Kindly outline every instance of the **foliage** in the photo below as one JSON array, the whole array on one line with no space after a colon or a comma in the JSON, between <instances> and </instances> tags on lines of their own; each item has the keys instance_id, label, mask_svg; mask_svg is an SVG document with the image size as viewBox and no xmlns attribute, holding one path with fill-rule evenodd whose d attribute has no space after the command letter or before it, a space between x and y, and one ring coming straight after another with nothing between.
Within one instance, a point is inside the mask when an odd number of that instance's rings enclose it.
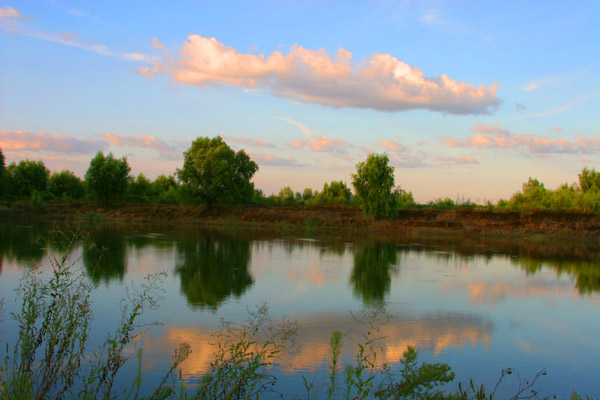
<instances>
[{"instance_id":1,"label":"foliage","mask_svg":"<svg viewBox=\"0 0 600 400\"><path fill-rule=\"evenodd\" d=\"M88 399L103 398L107 399L116 397L113 388L116 376L127 361L126 349L140 332L136 321L144 309L156 307L159 297L157 292L162 274L150 275L139 290L133 288L128 297L128 302L122 303L122 320L114 333L108 336L104 344L90 355L87 347L92 317L90 298L91 288L82 274L74 270L68 259L69 250L60 258L52 258L53 272L47 280L41 278L38 270L31 268L27 270L16 293L22 302L20 312L10 314L18 325L19 335L17 341L11 349L6 343L7 354L0 366L0 399L61 399L65 397ZM166 381L189 353L189 346L183 344L176 351L171 367L150 398L163 398L175 390L165 385ZM141 379L135 379L127 398L137 399ZM141 368L141 352L139 352L138 367Z\"/></svg>"},{"instance_id":2,"label":"foliage","mask_svg":"<svg viewBox=\"0 0 600 400\"><path fill-rule=\"evenodd\" d=\"M6 170L7 180L7 186L10 194L19 197L29 197L35 191L46 192L48 188L50 172L46 167L42 161L32 161L28 160L22 160L17 164L11 163Z\"/></svg>"},{"instance_id":3,"label":"foliage","mask_svg":"<svg viewBox=\"0 0 600 400\"><path fill-rule=\"evenodd\" d=\"M352 174L353 184L358 202L365 214L373 216L377 218L384 217L393 217L396 213L398 209L398 196L394 190L395 186L394 181L394 168L388 165L389 159L386 154L380 155L371 152L366 161L358 163L356 174Z\"/></svg>"},{"instance_id":4,"label":"foliage","mask_svg":"<svg viewBox=\"0 0 600 400\"><path fill-rule=\"evenodd\" d=\"M508 368L501 371L500 377L493 389L489 392L483 384L478 386L471 380L465 385L459 382L458 392L450 394L444 398L451 400L492 400L496 398L496 392L502 385L505 379L514 373L513 368ZM542 370L536 374L532 380L523 379L519 376L517 379L516 389L516 393L508 398L510 400L517 400L540 399L544 400L555 399L557 396L541 396L540 392L535 387L539 379L546 375L546 371ZM578 395L574 393L571 399L576 399Z\"/></svg>"},{"instance_id":5,"label":"foliage","mask_svg":"<svg viewBox=\"0 0 600 400\"><path fill-rule=\"evenodd\" d=\"M3 154L1 147L0 150L0 196L4 195L5 193L5 185L6 169L5 158Z\"/></svg>"},{"instance_id":6,"label":"foliage","mask_svg":"<svg viewBox=\"0 0 600 400\"><path fill-rule=\"evenodd\" d=\"M102 201L107 205L113 201L122 198L126 191L130 180L129 176L130 168L125 157L116 160L110 152L106 157L102 152L98 152L96 156L91 160L90 165L85 175L85 180L92 195L98 200Z\"/></svg>"},{"instance_id":7,"label":"foliage","mask_svg":"<svg viewBox=\"0 0 600 400\"><path fill-rule=\"evenodd\" d=\"M417 352L412 346L408 346L404 352L401 360L400 375L400 379L389 379L389 383L376 393L379 398L408 399L429 399L443 396L442 392L433 390L438 386L452 381L455 376L448 364L438 363L430 363L424 362L419 365L417 363Z\"/></svg>"},{"instance_id":8,"label":"foliage","mask_svg":"<svg viewBox=\"0 0 600 400\"><path fill-rule=\"evenodd\" d=\"M173 175L166 176L164 175L159 175L152 183L152 195L155 200L159 203L168 203L172 204L177 202L178 194L178 185L176 180Z\"/></svg>"},{"instance_id":9,"label":"foliage","mask_svg":"<svg viewBox=\"0 0 600 400\"><path fill-rule=\"evenodd\" d=\"M411 208L415 206L415 201L412 192L408 192L400 188L399 188L394 192L397 197L398 206L400 209Z\"/></svg>"},{"instance_id":10,"label":"foliage","mask_svg":"<svg viewBox=\"0 0 600 400\"><path fill-rule=\"evenodd\" d=\"M66 199L70 200L75 199L82 199L85 195L85 189L82 180L69 170L62 170L64 171L52 173L50 177L49 189L53 196L60 199Z\"/></svg>"},{"instance_id":11,"label":"foliage","mask_svg":"<svg viewBox=\"0 0 600 400\"><path fill-rule=\"evenodd\" d=\"M250 180L258 170L258 165L242 150L235 152L219 137L211 138L205 137L196 139L184 154L184 161L183 168L177 171L178 176L181 181L190 185L196 196L210 208L216 203L233 204L247 202L252 199L254 192L254 187Z\"/></svg>"},{"instance_id":12,"label":"foliage","mask_svg":"<svg viewBox=\"0 0 600 400\"><path fill-rule=\"evenodd\" d=\"M152 183L147 179L143 173L140 173L129 185L129 194L132 199L138 201L147 201L151 198L152 194Z\"/></svg>"},{"instance_id":13,"label":"foliage","mask_svg":"<svg viewBox=\"0 0 600 400\"><path fill-rule=\"evenodd\" d=\"M551 210L564 211L590 212L595 213L600 213L600 173L586 167L579 176L579 185L575 184L568 185L566 183L560 186L555 190L548 189L536 179L530 178L523 186L522 191L514 194L508 201L504 200L500 200L496 206L496 209L501 210L505 209L519 211Z\"/></svg>"},{"instance_id":14,"label":"foliage","mask_svg":"<svg viewBox=\"0 0 600 400\"><path fill-rule=\"evenodd\" d=\"M578 173L579 181L579 185L581 190L583 194L590 192L600 192L600 171L595 171L595 169L588 169L586 166L579 175Z\"/></svg>"},{"instance_id":15,"label":"foliage","mask_svg":"<svg viewBox=\"0 0 600 400\"><path fill-rule=\"evenodd\" d=\"M280 190L277 197L277 203L283 205L291 205L295 203L296 202L295 195L293 191L289 186L286 186Z\"/></svg>"},{"instance_id":16,"label":"foliage","mask_svg":"<svg viewBox=\"0 0 600 400\"><path fill-rule=\"evenodd\" d=\"M261 393L272 391L277 379L271 374L270 370L279 354L286 349L285 343L295 335L298 326L284 319L280 324L274 324L268 314L268 309L265 304L254 311L248 310L248 319L246 323L239 326L223 322L221 329L216 335L219 340L218 349L210 366L210 370L201 377L194 399L249 399L258 398Z\"/></svg>"},{"instance_id":17,"label":"foliage","mask_svg":"<svg viewBox=\"0 0 600 400\"><path fill-rule=\"evenodd\" d=\"M39 212L43 211L44 207L43 195L42 192L40 192L36 190L37 191L33 191L30 197L30 204L31 210L35 212Z\"/></svg>"},{"instance_id":18,"label":"foliage","mask_svg":"<svg viewBox=\"0 0 600 400\"><path fill-rule=\"evenodd\" d=\"M317 194L316 199L319 204L337 204L341 205L350 203L352 199L352 194L350 190L343 181L333 181L329 183L325 183L322 191Z\"/></svg>"}]
</instances>

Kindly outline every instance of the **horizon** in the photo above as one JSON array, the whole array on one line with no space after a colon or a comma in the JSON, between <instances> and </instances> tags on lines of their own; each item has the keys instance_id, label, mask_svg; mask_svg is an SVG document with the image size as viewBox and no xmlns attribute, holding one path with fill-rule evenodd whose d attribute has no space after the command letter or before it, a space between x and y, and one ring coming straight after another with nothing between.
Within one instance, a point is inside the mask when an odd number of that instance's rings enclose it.
<instances>
[{"instance_id":1,"label":"horizon","mask_svg":"<svg viewBox=\"0 0 600 400\"><path fill-rule=\"evenodd\" d=\"M380 1L367 4L334 2L286 1L235 2L235 7L219 4L204 5L181 2L162 4L104 2L97 4L52 0L0 1L0 146L8 163L25 159L42 160L51 171L67 169L82 177L97 151L127 157L134 176L141 172L152 179L161 174L170 175L183 165L182 154L196 138L221 136L233 150L245 149L260 167L252 182L267 195L289 185L297 193L308 187L320 191L325 183L342 180L351 188L351 174L370 152L387 153L395 170L396 185L412 193L418 202L461 196L477 203L510 198L531 176L553 189L564 183L574 183L584 167L599 169L600 49L600 4L588 0L574 5L555 2L505 3Z\"/></svg>"}]
</instances>

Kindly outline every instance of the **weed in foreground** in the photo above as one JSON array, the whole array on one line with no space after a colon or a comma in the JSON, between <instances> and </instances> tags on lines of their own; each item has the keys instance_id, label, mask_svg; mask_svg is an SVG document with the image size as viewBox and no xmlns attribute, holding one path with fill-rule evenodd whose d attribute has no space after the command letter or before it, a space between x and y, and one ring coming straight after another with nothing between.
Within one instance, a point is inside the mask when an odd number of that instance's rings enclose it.
<instances>
[{"instance_id":1,"label":"weed in foreground","mask_svg":"<svg viewBox=\"0 0 600 400\"><path fill-rule=\"evenodd\" d=\"M91 288L81 271L76 271L65 255L60 258L51 258L53 272L47 280L42 279L40 271L34 268L28 269L16 291L21 303L20 311L9 314L18 326L18 338L12 349L6 342L6 354L0 366L0 399L56 399L69 398L92 399L102 398L107 399L116 397L113 389L116 376L126 362L125 349L140 332L140 326L136 321L144 309L156 307L160 299L159 288L163 274L149 275L141 288L129 290L127 299L122 302L122 319L116 331L108 336L101 348L93 352L91 357L87 357L87 344L92 317L90 296ZM184 344L176 351L171 369L149 398L165 398L176 391L166 384L178 366L189 354L189 346ZM139 399L141 377L139 371L126 398ZM138 371L142 363L140 350L138 354Z\"/></svg>"},{"instance_id":2,"label":"weed in foreground","mask_svg":"<svg viewBox=\"0 0 600 400\"><path fill-rule=\"evenodd\" d=\"M201 377L198 389L193 398L198 399L243 399L258 398L263 393L275 391L276 377L270 372L275 365L277 356L288 349L286 343L292 341L297 329L297 324L284 320L276 325L268 315L268 307L264 305L248 311L248 318L245 324L234 324L222 321L222 327L217 333L218 347L208 372Z\"/></svg>"}]
</instances>

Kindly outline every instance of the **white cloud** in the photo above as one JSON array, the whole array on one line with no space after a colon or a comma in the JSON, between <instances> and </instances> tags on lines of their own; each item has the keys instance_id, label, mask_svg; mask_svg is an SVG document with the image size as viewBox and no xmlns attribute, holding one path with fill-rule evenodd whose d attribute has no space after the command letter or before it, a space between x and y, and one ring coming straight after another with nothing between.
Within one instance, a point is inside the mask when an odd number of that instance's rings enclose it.
<instances>
[{"instance_id":1,"label":"white cloud","mask_svg":"<svg viewBox=\"0 0 600 400\"><path fill-rule=\"evenodd\" d=\"M427 78L419 68L410 65L389 54L375 53L369 58L354 63L352 53L340 47L332 58L323 49L311 50L298 45L292 46L287 55L278 50L267 56L241 52L220 42L216 39L191 34L181 48L178 61L170 61L171 55L167 52L169 60L154 62L151 67L140 67L141 74L151 76L163 72L179 83L199 86L218 85L228 85L243 88L259 88L268 89L278 96L300 101L340 107L365 108L391 112L415 109L422 109L457 114L488 114L501 103L496 96L498 85L494 83L488 87L457 81L444 74L434 78ZM153 46L165 48L154 39Z\"/></svg>"}]
</instances>

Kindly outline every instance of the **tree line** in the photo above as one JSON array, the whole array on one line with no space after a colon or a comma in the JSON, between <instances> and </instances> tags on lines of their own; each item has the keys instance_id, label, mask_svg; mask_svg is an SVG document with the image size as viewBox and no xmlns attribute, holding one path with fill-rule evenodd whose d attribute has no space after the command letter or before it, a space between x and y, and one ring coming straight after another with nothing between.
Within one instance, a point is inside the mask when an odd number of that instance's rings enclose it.
<instances>
[{"instance_id":1,"label":"tree line","mask_svg":"<svg viewBox=\"0 0 600 400\"><path fill-rule=\"evenodd\" d=\"M366 160L357 164L355 173L351 174L353 192L343 180L325 183L321 191L313 191L310 187L296 193L288 186L281 189L278 194L267 196L250 181L260 167L242 150L235 152L219 137L212 138L201 137L193 141L189 149L184 152L183 166L171 175L161 175L151 182L143 173L133 177L126 157L118 158L98 152L92 159L83 180L68 170L51 173L42 161L23 160L6 166L4 156L0 148L0 197L14 201L28 199L35 205L47 200L94 200L108 206L121 201L181 204L203 204L210 208L216 205L259 204L268 205L307 205L330 204L359 206L367 214L378 218L395 216L401 208L424 208L445 209L482 207L468 200L437 199L426 204L417 204L411 192L407 192L395 184L394 171L386 154L371 153ZM555 190L548 189L536 179L531 178L524 184L521 192L517 192L508 200L501 200L496 204L489 203L484 207L500 210L530 211L535 210L552 210L600 212L600 172L585 167L578 176L580 182L569 185L565 183Z\"/></svg>"}]
</instances>

